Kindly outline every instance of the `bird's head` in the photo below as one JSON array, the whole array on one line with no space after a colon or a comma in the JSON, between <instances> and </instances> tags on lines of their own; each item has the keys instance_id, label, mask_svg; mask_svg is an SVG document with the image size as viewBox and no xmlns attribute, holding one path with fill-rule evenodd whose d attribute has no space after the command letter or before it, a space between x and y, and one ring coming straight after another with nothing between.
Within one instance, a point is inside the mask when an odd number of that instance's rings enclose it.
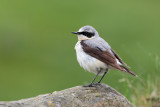
<instances>
[{"instance_id":1,"label":"bird's head","mask_svg":"<svg viewBox=\"0 0 160 107\"><path fill-rule=\"evenodd\" d=\"M95 30L96 29L91 26L87 25L87 26L82 27L77 31L79 32L71 32L74 34L78 35L78 40L89 40L99 36L97 31Z\"/></svg>"}]
</instances>

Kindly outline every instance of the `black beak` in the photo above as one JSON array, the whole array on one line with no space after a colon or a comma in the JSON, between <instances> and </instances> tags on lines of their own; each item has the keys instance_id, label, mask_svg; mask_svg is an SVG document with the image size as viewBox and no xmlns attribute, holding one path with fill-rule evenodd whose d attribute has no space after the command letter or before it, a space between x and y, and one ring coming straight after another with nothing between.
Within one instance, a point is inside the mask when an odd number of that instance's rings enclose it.
<instances>
[{"instance_id":1,"label":"black beak","mask_svg":"<svg viewBox=\"0 0 160 107\"><path fill-rule=\"evenodd\" d=\"M73 34L77 34L78 36L79 32L72 32Z\"/></svg>"}]
</instances>

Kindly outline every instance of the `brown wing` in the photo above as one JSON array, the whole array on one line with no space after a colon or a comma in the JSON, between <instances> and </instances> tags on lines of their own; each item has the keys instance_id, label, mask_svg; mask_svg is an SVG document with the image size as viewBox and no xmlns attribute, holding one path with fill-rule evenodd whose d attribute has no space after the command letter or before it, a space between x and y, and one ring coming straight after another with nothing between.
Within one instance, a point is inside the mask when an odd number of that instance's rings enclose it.
<instances>
[{"instance_id":1,"label":"brown wing","mask_svg":"<svg viewBox=\"0 0 160 107\"><path fill-rule=\"evenodd\" d=\"M91 56L107 64L108 65L112 66L114 68L124 72L127 72L133 75L133 76L137 76L135 74L130 71L125 67L123 65L119 65L116 60L116 57L107 50L105 51L101 51L99 48L95 49L97 48L92 48L87 45L82 41L81 44L84 51Z\"/></svg>"},{"instance_id":2,"label":"brown wing","mask_svg":"<svg viewBox=\"0 0 160 107\"><path fill-rule=\"evenodd\" d=\"M125 63L123 61L116 52L112 49L111 50L116 58L118 59L120 63L124 64L125 66L130 67Z\"/></svg>"}]
</instances>

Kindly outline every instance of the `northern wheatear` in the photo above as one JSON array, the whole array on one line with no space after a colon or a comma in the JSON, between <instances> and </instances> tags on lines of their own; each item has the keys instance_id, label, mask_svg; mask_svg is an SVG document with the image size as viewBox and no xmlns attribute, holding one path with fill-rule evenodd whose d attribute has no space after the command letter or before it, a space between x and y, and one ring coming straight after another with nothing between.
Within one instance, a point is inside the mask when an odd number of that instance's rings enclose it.
<instances>
[{"instance_id":1,"label":"northern wheatear","mask_svg":"<svg viewBox=\"0 0 160 107\"><path fill-rule=\"evenodd\" d=\"M94 81L98 75L102 75L102 76L98 83L95 84L99 84L105 75L108 71L108 70L112 69L116 69L121 71L126 72L134 76L137 76L126 67L128 67L116 53L105 40L101 38L96 30L91 26L88 26L88 25L79 29L78 32L71 32L74 34L78 35L78 41L75 47L76 52L77 56L77 59L81 67L82 67L86 70L90 72L92 72L96 74L96 75L92 81L89 85L85 85L90 87L94 85Z\"/></svg>"}]
</instances>

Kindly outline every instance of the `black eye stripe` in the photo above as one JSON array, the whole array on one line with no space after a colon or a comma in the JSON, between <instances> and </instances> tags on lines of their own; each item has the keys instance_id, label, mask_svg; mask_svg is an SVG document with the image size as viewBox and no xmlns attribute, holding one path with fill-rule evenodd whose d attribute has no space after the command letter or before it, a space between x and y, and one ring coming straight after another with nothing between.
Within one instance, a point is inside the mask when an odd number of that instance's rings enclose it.
<instances>
[{"instance_id":1,"label":"black eye stripe","mask_svg":"<svg viewBox=\"0 0 160 107\"><path fill-rule=\"evenodd\" d=\"M86 36L90 38L95 35L93 34L95 33L87 32L80 32L78 33Z\"/></svg>"}]
</instances>

